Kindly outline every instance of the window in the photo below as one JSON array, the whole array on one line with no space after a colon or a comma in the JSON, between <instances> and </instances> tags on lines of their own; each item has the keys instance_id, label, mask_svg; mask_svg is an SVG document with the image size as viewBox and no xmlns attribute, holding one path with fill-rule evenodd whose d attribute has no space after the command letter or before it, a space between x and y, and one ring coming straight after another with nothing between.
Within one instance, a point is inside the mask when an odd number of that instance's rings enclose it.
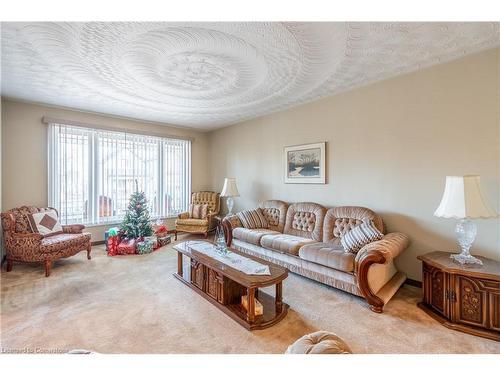
<instances>
[{"instance_id":1,"label":"window","mask_svg":"<svg viewBox=\"0 0 500 375\"><path fill-rule=\"evenodd\" d=\"M130 194L136 189L135 185L147 195L151 218L170 217L188 209L191 187L191 142L187 140L165 138L52 123L49 126L49 148L48 161L49 169L49 205L59 210L62 224L80 223L89 224L102 224L118 222L122 219L128 204Z\"/></svg>"}]
</instances>

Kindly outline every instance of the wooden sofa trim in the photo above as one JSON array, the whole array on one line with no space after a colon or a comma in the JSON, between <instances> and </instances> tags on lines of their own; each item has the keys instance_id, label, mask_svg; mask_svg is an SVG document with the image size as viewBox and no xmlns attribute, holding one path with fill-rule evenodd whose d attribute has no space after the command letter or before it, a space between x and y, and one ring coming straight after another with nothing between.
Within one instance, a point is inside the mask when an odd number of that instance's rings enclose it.
<instances>
[{"instance_id":1,"label":"wooden sofa trim","mask_svg":"<svg viewBox=\"0 0 500 375\"><path fill-rule=\"evenodd\" d=\"M355 273L358 286L363 295L363 296L370 306L370 309L374 312L379 313L383 312L384 301L374 294L371 290L368 283L368 272L370 267L374 264L384 264L386 261L386 259L382 252L377 250L373 250L364 253L360 258L356 265Z\"/></svg>"}]
</instances>

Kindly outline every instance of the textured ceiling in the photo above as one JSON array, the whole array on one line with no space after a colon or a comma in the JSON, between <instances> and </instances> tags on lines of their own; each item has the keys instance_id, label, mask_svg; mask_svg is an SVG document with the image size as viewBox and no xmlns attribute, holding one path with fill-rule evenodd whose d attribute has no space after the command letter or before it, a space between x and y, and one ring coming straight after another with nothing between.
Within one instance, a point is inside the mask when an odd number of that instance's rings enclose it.
<instances>
[{"instance_id":1,"label":"textured ceiling","mask_svg":"<svg viewBox=\"0 0 500 375\"><path fill-rule=\"evenodd\" d=\"M239 122L340 92L358 86L463 56L470 53L500 45L500 23L269 23L2 23L2 95L35 102L202 129L211 129Z\"/></svg>"}]
</instances>

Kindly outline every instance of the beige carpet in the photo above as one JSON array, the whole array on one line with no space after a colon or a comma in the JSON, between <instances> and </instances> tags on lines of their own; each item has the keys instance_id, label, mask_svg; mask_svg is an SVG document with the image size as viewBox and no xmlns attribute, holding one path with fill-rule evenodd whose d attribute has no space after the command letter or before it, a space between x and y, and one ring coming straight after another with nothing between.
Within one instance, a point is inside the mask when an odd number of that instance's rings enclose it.
<instances>
[{"instance_id":1,"label":"beige carpet","mask_svg":"<svg viewBox=\"0 0 500 375\"><path fill-rule=\"evenodd\" d=\"M173 278L172 274L176 269L176 254L169 245L152 254L140 256L107 257L103 246L95 246L93 250L93 260L87 261L84 253L55 263L51 276L45 279L41 265L15 264L12 272L8 273L3 269L1 275L1 346L4 351L18 350L33 351L67 350L83 348L103 353L283 353L288 345L304 334L319 330L332 331L344 339L355 353L500 353L500 343L456 332L443 327L417 308L416 304L420 297L420 289L404 286L388 305L382 315L370 311L362 299L293 274L284 282L284 299L291 307L286 318L276 326L262 331L247 331L194 292Z\"/></svg>"}]
</instances>

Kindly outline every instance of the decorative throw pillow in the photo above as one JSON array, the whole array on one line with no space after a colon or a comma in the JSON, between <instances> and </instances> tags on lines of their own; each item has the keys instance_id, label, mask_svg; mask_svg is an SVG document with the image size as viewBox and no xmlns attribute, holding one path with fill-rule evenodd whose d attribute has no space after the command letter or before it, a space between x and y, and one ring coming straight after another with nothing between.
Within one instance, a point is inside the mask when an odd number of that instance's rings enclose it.
<instances>
[{"instance_id":1,"label":"decorative throw pillow","mask_svg":"<svg viewBox=\"0 0 500 375\"><path fill-rule=\"evenodd\" d=\"M383 238L383 234L376 228L372 221L368 222L365 222L355 227L346 233L341 237L340 241L345 251L348 252L356 253L364 246L372 242L379 240Z\"/></svg>"},{"instance_id":2,"label":"decorative throw pillow","mask_svg":"<svg viewBox=\"0 0 500 375\"><path fill-rule=\"evenodd\" d=\"M243 226L248 229L264 228L268 228L269 226L268 222L260 208L256 208L258 209L252 210L242 211L236 214L240 220Z\"/></svg>"},{"instance_id":3,"label":"decorative throw pillow","mask_svg":"<svg viewBox=\"0 0 500 375\"><path fill-rule=\"evenodd\" d=\"M28 215L28 219L33 233L38 233L44 236L49 236L63 233L63 230L58 218L58 216L55 210L50 210L48 211L33 213Z\"/></svg>"},{"instance_id":4,"label":"decorative throw pillow","mask_svg":"<svg viewBox=\"0 0 500 375\"><path fill-rule=\"evenodd\" d=\"M208 214L208 205L206 204L190 204L189 213L189 217L195 219L206 219Z\"/></svg>"}]
</instances>

